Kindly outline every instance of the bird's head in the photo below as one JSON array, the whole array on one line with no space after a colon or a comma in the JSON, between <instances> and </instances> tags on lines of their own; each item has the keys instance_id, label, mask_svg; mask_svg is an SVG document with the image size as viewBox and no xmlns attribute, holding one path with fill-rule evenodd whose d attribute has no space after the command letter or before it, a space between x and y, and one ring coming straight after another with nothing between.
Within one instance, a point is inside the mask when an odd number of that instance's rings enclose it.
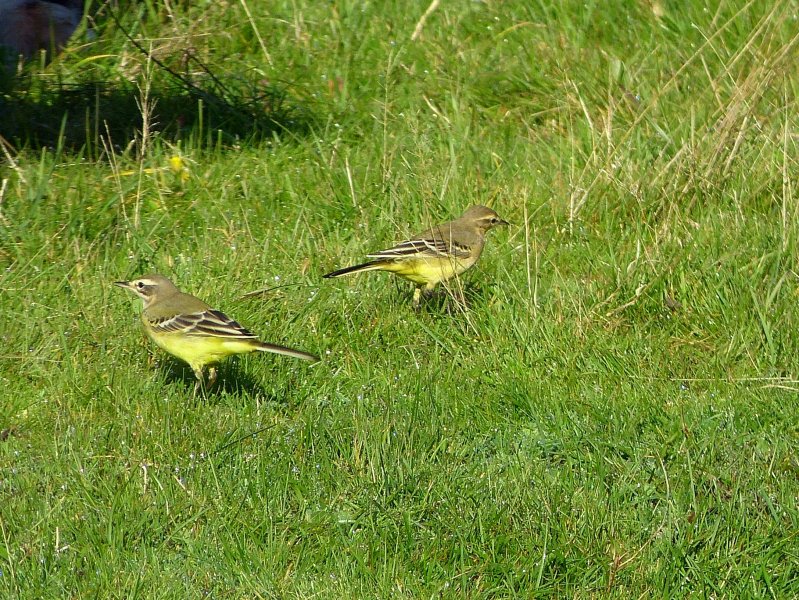
<instances>
[{"instance_id":1,"label":"bird's head","mask_svg":"<svg viewBox=\"0 0 799 600\"><path fill-rule=\"evenodd\" d=\"M115 281L114 285L133 292L142 299L146 308L157 299L176 293L179 291L173 283L168 278L156 274L152 274L128 281Z\"/></svg>"},{"instance_id":2,"label":"bird's head","mask_svg":"<svg viewBox=\"0 0 799 600\"><path fill-rule=\"evenodd\" d=\"M462 218L473 222L475 226L483 232L487 231L496 226L501 225L508 225L509 223L501 218L494 210L488 207L480 205L476 205L471 207L463 214Z\"/></svg>"}]
</instances>

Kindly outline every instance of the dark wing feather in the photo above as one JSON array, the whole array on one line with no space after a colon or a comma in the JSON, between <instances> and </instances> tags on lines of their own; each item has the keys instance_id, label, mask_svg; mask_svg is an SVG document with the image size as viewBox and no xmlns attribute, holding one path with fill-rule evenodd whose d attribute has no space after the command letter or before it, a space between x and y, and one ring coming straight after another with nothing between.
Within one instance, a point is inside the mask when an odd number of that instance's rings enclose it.
<instances>
[{"instance_id":1,"label":"dark wing feather","mask_svg":"<svg viewBox=\"0 0 799 600\"><path fill-rule=\"evenodd\" d=\"M432 237L425 237L404 241L391 248L372 254L367 255L371 258L389 259L410 257L415 256L437 258L465 258L470 257L471 253L468 247L440 238Z\"/></svg>"},{"instance_id":2,"label":"dark wing feather","mask_svg":"<svg viewBox=\"0 0 799 600\"><path fill-rule=\"evenodd\" d=\"M216 310L208 310L203 312L182 314L159 320L151 320L150 324L156 332L168 333L173 332L181 332L187 335L208 336L245 339L256 339L257 336L223 313Z\"/></svg>"},{"instance_id":3,"label":"dark wing feather","mask_svg":"<svg viewBox=\"0 0 799 600\"><path fill-rule=\"evenodd\" d=\"M472 256L473 249L471 247L452 241L454 242L450 242L449 247L448 254L455 257L460 258L468 258Z\"/></svg>"}]
</instances>

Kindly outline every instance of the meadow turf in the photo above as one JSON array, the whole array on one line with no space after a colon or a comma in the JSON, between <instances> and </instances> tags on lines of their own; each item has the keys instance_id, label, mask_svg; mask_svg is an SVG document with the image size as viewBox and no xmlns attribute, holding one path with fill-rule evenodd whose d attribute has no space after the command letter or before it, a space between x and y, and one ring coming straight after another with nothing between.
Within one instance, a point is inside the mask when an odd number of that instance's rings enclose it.
<instances>
[{"instance_id":1,"label":"meadow turf","mask_svg":"<svg viewBox=\"0 0 799 600\"><path fill-rule=\"evenodd\" d=\"M796 1L443 1L422 21L429 2L216 1L135 4L102 11L92 39L82 30L55 63L24 72L0 97L0 597L7 598L530 598L793 598L799 596L799 355L797 41L799 5ZM191 370L157 350L142 335L137 301L110 283L159 271L269 340L323 355L316 366L274 355L246 356L223 363L217 389L195 397ZM513 225L491 232L481 263L459 280L468 308L443 293L412 311L412 285L377 272L329 281L320 276L477 204L489 204ZM241 298L248 291L272 287L260 297Z\"/></svg>"}]
</instances>

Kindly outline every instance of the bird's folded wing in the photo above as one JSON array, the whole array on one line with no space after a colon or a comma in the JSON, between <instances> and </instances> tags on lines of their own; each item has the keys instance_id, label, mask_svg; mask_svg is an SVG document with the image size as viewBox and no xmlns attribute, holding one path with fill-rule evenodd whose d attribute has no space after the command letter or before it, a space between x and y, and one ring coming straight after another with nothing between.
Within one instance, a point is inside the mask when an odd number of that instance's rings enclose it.
<instances>
[{"instance_id":1,"label":"bird's folded wing","mask_svg":"<svg viewBox=\"0 0 799 600\"><path fill-rule=\"evenodd\" d=\"M181 314L159 320L150 320L150 324L155 332L166 333L175 333L180 332L192 336L207 336L245 339L255 339L257 336L223 313L214 309L201 312Z\"/></svg>"},{"instance_id":2,"label":"bird's folded wing","mask_svg":"<svg viewBox=\"0 0 799 600\"><path fill-rule=\"evenodd\" d=\"M402 242L391 248L375 253L367 255L370 258L381 258L385 259L408 258L416 256L423 257L450 258L466 258L471 256L471 249L467 246L453 241L449 241L439 238L426 238L414 239Z\"/></svg>"}]
</instances>

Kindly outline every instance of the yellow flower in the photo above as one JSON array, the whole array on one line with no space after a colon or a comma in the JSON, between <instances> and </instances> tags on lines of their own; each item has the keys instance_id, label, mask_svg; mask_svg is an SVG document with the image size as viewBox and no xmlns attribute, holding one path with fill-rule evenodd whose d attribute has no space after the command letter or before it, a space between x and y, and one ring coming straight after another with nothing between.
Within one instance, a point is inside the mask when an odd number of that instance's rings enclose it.
<instances>
[{"instance_id":1,"label":"yellow flower","mask_svg":"<svg viewBox=\"0 0 799 600\"><path fill-rule=\"evenodd\" d=\"M172 172L179 175L181 180L185 182L189 179L189 170L185 163L183 159L180 155L174 155L169 158L169 165Z\"/></svg>"}]
</instances>

